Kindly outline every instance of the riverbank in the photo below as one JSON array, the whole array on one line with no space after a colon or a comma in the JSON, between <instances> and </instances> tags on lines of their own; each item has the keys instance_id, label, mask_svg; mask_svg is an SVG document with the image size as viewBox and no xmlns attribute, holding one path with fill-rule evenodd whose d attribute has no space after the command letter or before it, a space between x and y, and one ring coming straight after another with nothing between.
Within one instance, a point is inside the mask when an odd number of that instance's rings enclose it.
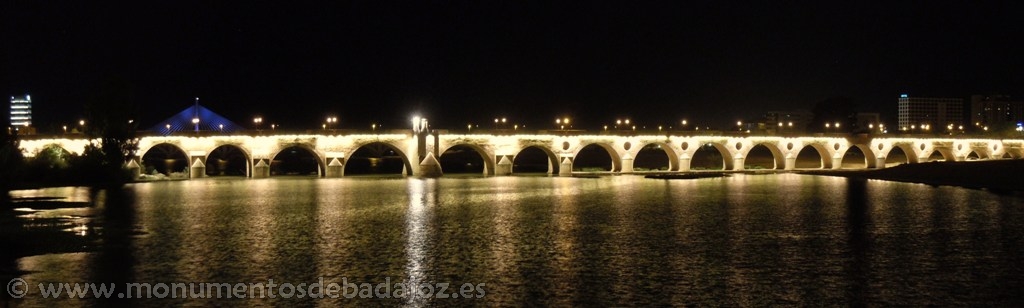
<instances>
[{"instance_id":1,"label":"riverbank","mask_svg":"<svg viewBox=\"0 0 1024 308\"><path fill-rule=\"evenodd\" d=\"M827 170L797 171L801 174L806 174L883 180L918 183L933 185L944 185L987 190L1003 193L1024 193L1024 182L1020 178L1024 173L1024 160L990 160L984 161L948 162L934 162L914 164L904 164L890 168L871 170Z\"/></svg>"}]
</instances>

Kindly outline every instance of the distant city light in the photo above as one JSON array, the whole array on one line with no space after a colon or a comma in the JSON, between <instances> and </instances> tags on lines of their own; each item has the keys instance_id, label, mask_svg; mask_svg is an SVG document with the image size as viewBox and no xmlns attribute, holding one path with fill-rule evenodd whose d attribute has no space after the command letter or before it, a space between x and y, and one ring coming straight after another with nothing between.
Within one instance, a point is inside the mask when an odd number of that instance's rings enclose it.
<instances>
[{"instance_id":1,"label":"distant city light","mask_svg":"<svg viewBox=\"0 0 1024 308\"><path fill-rule=\"evenodd\" d=\"M901 93L900 98L908 98L908 94L902 94Z\"/></svg>"}]
</instances>

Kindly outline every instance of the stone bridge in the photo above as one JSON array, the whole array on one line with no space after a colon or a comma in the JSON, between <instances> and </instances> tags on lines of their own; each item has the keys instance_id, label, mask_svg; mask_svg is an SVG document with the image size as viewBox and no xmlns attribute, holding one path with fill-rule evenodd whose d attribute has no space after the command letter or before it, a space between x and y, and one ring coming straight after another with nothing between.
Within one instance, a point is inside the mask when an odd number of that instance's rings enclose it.
<instances>
[{"instance_id":1,"label":"stone bridge","mask_svg":"<svg viewBox=\"0 0 1024 308\"><path fill-rule=\"evenodd\" d=\"M1017 159L1024 157L1024 139L906 138L874 137L867 136L835 137L809 136L805 137L715 136L661 134L654 135L520 134L456 134L410 131L406 133L316 134L172 136L148 136L140 138L137 158L127 163L129 167L138 167L144 155L158 145L170 145L188 157L190 177L203 177L209 154L220 147L233 147L245 154L247 177L268 177L275 157L285 149L297 147L309 151L317 160L319 176L342 177L348 160L360 148L370 145L380 145L395 152L403 160L404 174L419 176L440 176L443 172L437 158L455 145L473 149L482 157L485 175L512 175L512 162L523 150L533 147L545 152L548 159L548 174L571 175L574 162L584 146L595 145L605 150L611 158L611 173L633 173L634 160L641 149L649 145L659 146L668 158L668 171L689 171L695 153L700 147L709 146L717 150L723 159L723 170L743 170L746 157L755 146L763 145L772 153L775 169L792 170L796 168L796 157L801 150L810 147L820 155L822 168L839 169L848 150L855 147L864 154L866 168L883 168L890 152L897 147L906 154L909 163L925 162L936 151L947 161L964 161L973 153L980 159L1010 158ZM21 145L26 155L30 157L48 147L59 147L70 153L80 153L90 141L85 139L54 138L21 140Z\"/></svg>"}]
</instances>

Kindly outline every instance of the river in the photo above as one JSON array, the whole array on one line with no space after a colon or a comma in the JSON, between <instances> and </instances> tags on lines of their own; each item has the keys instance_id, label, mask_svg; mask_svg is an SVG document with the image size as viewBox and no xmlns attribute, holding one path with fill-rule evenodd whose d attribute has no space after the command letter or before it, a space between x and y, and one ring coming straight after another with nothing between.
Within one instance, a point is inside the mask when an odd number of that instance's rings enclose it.
<instances>
[{"instance_id":1,"label":"river","mask_svg":"<svg viewBox=\"0 0 1024 308\"><path fill-rule=\"evenodd\" d=\"M82 238L81 249L24 257L15 262L30 290L24 299L3 298L27 306L90 306L107 300L41 299L36 286L40 282L175 283L291 283L386 284L413 282L435 286L448 282L450 295L468 283L471 291L456 298L419 297L391 298L328 298L162 299L132 300L142 306L231 304L324 305L530 305L580 306L723 305L865 304L872 305L1024 305L1024 213L1022 197L962 188L791 174L737 176L688 180L657 180L628 175L591 178L543 177L348 178L334 179L298 178L245 179L223 178L130 184L126 189L125 204L45 211L34 214L65 219L67 236ZM68 195L81 199L82 190L60 188L14 192L15 196Z\"/></svg>"}]
</instances>

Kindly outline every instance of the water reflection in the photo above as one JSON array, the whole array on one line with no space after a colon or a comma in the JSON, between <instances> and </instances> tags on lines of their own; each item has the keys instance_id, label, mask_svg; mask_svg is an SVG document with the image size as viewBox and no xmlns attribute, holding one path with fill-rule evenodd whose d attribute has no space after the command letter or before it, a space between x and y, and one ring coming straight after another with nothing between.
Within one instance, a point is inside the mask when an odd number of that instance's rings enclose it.
<instances>
[{"instance_id":1,"label":"water reflection","mask_svg":"<svg viewBox=\"0 0 1024 308\"><path fill-rule=\"evenodd\" d=\"M420 286L421 283L426 284L435 283L428 276L429 261L427 257L431 254L430 231L430 211L435 210L436 202L436 190L435 179L412 179L407 181L408 187L409 201L405 224L405 231L407 238L405 246L407 282L413 286ZM407 303L416 306L424 306L428 301L427 297L411 296L407 298Z\"/></svg>"},{"instance_id":2,"label":"water reflection","mask_svg":"<svg viewBox=\"0 0 1024 308\"><path fill-rule=\"evenodd\" d=\"M78 224L59 229L70 236L83 231L97 243L90 249L21 258L16 267L32 272L21 276L30 281L182 282L195 281L311 283L321 277L327 282L414 282L487 283L484 299L254 299L218 301L187 299L134 302L144 306L187 305L468 305L643 306L686 305L790 305L806 303L845 303L857 305L1017 304L1024 274L1024 212L1022 198L957 188L788 174L767 176L751 175L679 181L652 180L629 176L591 178L506 177L421 179L216 179L131 185L124 195L107 194L80 230ZM37 298L18 302L32 306L56 305ZM56 304L92 305L98 302L60 302Z\"/></svg>"}]
</instances>

